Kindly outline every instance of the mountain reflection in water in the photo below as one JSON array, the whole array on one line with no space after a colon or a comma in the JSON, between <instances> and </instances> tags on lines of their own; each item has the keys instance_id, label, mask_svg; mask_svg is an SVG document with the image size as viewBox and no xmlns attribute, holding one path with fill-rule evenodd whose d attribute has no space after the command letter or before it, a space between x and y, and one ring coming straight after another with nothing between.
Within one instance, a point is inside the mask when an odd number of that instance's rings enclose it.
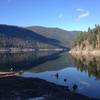
<instances>
[{"instance_id":1,"label":"mountain reflection in water","mask_svg":"<svg viewBox=\"0 0 100 100\"><path fill-rule=\"evenodd\" d=\"M97 58L98 57L89 56L91 57L79 56L75 57L75 56L73 57L67 53L63 53L62 56L57 59L53 61L51 61L52 65L52 70L48 70L47 69L47 68L49 69L49 65L51 64L47 63L46 63L42 65L37 66L39 67L32 68L32 70L25 72L21 75L24 77L32 77L39 78L45 80L47 80L49 82L55 83L59 85L68 86L70 90L73 90L73 88L72 88L74 84L78 86L77 92L91 97L100 98L100 73L99 75L100 71L100 66L99 57ZM59 67L60 64L60 69L53 70L55 69L55 62L58 67ZM47 66L46 71L44 67L44 65L46 68ZM41 70L42 68L42 72Z\"/></svg>"},{"instance_id":2,"label":"mountain reflection in water","mask_svg":"<svg viewBox=\"0 0 100 100\"><path fill-rule=\"evenodd\" d=\"M0 54L0 71L8 71L12 68L15 70L13 71L27 70L32 69L30 68L36 67L36 66L46 62L47 61L53 60L59 58L61 53L62 52L31 52L29 53L9 53L3 54L5 53Z\"/></svg>"},{"instance_id":3,"label":"mountain reflection in water","mask_svg":"<svg viewBox=\"0 0 100 100\"><path fill-rule=\"evenodd\" d=\"M20 76L27 77L33 77L42 79L47 81L53 83L60 85L65 86L71 90L75 89L77 88L76 92L92 97L99 98L100 100L100 57L86 56L72 56L66 52L30 52L32 53L28 53L10 54L0 54L0 71L9 71L9 69L13 67L14 69L14 71L18 71L22 70L25 72Z\"/></svg>"}]
</instances>

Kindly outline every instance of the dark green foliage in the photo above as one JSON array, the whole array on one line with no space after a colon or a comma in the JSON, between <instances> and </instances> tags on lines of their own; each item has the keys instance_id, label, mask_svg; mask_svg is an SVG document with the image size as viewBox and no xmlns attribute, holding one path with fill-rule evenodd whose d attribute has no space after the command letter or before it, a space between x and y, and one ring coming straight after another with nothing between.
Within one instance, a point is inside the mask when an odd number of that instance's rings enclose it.
<instances>
[{"instance_id":1,"label":"dark green foliage","mask_svg":"<svg viewBox=\"0 0 100 100\"><path fill-rule=\"evenodd\" d=\"M100 79L100 57L86 56L88 57L84 56L79 56L81 57L75 57L74 59L75 61L74 60L75 64L75 65L81 72L85 71L88 72L89 77L90 76L94 76L97 78L95 79Z\"/></svg>"},{"instance_id":2,"label":"dark green foliage","mask_svg":"<svg viewBox=\"0 0 100 100\"><path fill-rule=\"evenodd\" d=\"M77 36L75 40L73 42L73 46L80 45L82 42L83 41L86 39L86 35L85 34L87 33L84 32L80 32Z\"/></svg>"},{"instance_id":3,"label":"dark green foliage","mask_svg":"<svg viewBox=\"0 0 100 100\"><path fill-rule=\"evenodd\" d=\"M86 32L82 32L79 34L78 35L74 42L73 41L74 46L78 45L78 46L82 44L83 42L87 40L90 45L92 45L92 46L94 49L97 43L97 41L100 41L100 26L99 25L95 25L95 28L93 29L88 28L88 31ZM97 39L97 37L98 37L98 38Z\"/></svg>"}]
</instances>

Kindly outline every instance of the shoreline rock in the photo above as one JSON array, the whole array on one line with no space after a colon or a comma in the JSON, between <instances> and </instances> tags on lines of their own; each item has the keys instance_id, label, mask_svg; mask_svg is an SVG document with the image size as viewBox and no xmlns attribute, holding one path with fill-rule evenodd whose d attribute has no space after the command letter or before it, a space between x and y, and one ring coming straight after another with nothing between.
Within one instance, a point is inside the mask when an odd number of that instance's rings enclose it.
<instances>
[{"instance_id":1,"label":"shoreline rock","mask_svg":"<svg viewBox=\"0 0 100 100\"><path fill-rule=\"evenodd\" d=\"M90 100L92 99L88 97L69 90L67 90L65 86L61 86L51 83L47 82L47 81L35 78L25 78L16 76L12 76L10 77L0 78L0 99L7 100L12 100L11 98L13 98L13 100L17 100L16 98L19 97L22 99L23 98L26 100L26 99L28 100L28 98L44 97L45 99L46 100Z\"/></svg>"},{"instance_id":2,"label":"shoreline rock","mask_svg":"<svg viewBox=\"0 0 100 100\"><path fill-rule=\"evenodd\" d=\"M95 56L100 56L100 50L79 50L73 49L68 52L72 55L83 55L86 56L84 55L88 56L86 55L90 56L88 55Z\"/></svg>"}]
</instances>

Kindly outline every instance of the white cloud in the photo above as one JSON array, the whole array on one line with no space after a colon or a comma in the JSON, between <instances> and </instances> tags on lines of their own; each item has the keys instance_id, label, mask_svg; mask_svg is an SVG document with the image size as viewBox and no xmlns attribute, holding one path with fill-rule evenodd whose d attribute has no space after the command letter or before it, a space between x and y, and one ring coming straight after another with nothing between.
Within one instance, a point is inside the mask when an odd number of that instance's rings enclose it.
<instances>
[{"instance_id":1,"label":"white cloud","mask_svg":"<svg viewBox=\"0 0 100 100\"><path fill-rule=\"evenodd\" d=\"M61 19L63 16L63 14L59 14L58 18Z\"/></svg>"},{"instance_id":2,"label":"white cloud","mask_svg":"<svg viewBox=\"0 0 100 100\"><path fill-rule=\"evenodd\" d=\"M77 18L76 20L79 21L84 18L90 16L90 12L85 10L85 9L84 9L79 8L75 10L78 11L80 13Z\"/></svg>"},{"instance_id":3,"label":"white cloud","mask_svg":"<svg viewBox=\"0 0 100 100\"><path fill-rule=\"evenodd\" d=\"M91 14L89 13L91 12L88 11L81 13L78 17L77 19L78 21L83 18L87 17Z\"/></svg>"},{"instance_id":4,"label":"white cloud","mask_svg":"<svg viewBox=\"0 0 100 100\"><path fill-rule=\"evenodd\" d=\"M83 12L84 10L85 9L77 8L76 11Z\"/></svg>"}]
</instances>

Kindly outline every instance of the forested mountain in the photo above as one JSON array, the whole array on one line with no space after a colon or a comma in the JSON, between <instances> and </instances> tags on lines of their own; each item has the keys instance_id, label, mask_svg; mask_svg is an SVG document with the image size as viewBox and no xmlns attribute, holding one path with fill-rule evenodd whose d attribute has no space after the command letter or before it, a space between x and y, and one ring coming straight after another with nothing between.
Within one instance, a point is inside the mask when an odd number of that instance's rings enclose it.
<instances>
[{"instance_id":1,"label":"forested mountain","mask_svg":"<svg viewBox=\"0 0 100 100\"><path fill-rule=\"evenodd\" d=\"M52 48L50 49L55 48L64 48L64 46L61 46L59 41L54 39L51 39L47 37L41 35L37 33L30 30L28 30L25 28L18 27L16 26L4 25L0 25L0 50L3 48L21 48L19 49L23 48L27 48L38 49L42 49L46 48L44 49Z\"/></svg>"},{"instance_id":2,"label":"forested mountain","mask_svg":"<svg viewBox=\"0 0 100 100\"><path fill-rule=\"evenodd\" d=\"M100 50L100 25L95 25L95 28L92 29L90 28L89 27L87 32L81 32L77 37L74 42L74 48L78 49L87 50L91 50L95 49L98 50L96 49Z\"/></svg>"},{"instance_id":3,"label":"forested mountain","mask_svg":"<svg viewBox=\"0 0 100 100\"><path fill-rule=\"evenodd\" d=\"M55 39L59 41L60 41L61 44L64 44L62 45L70 48L72 47L72 42L77 35L78 31L67 31L62 29L56 28L50 28L39 26L29 26L31 27L27 27L27 29L32 30L34 32L36 32L42 35L50 38Z\"/></svg>"}]
</instances>

